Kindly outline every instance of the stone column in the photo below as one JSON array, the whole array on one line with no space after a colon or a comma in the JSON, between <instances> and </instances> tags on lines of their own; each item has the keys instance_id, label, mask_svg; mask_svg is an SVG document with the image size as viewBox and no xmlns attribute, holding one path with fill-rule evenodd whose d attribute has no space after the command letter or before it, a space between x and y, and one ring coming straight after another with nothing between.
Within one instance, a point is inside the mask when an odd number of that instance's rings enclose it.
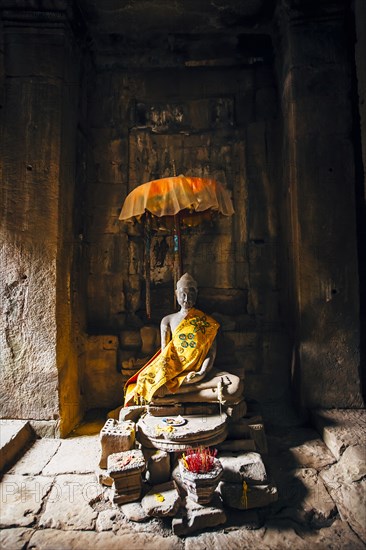
<instances>
[{"instance_id":1,"label":"stone column","mask_svg":"<svg viewBox=\"0 0 366 550\"><path fill-rule=\"evenodd\" d=\"M347 40L343 2L324 0L318 4L290 0L284 2L280 17L283 64L281 69L284 128L284 172L283 203L284 236L288 253L287 274L289 313L289 325L293 327L294 346L293 363L293 377L301 405L308 407L358 407L362 405L359 370L360 354L358 270L356 245L354 148L351 140L352 120L350 97L351 74L347 52Z\"/></svg>"},{"instance_id":2,"label":"stone column","mask_svg":"<svg viewBox=\"0 0 366 550\"><path fill-rule=\"evenodd\" d=\"M71 271L74 253L72 229L72 212L75 178L75 134L77 121L76 114L79 87L78 76L80 58L71 27L72 14L67 12L69 2L41 0L38 4L10 0L2 3L1 13L4 65L2 118L1 122L2 192L0 203L1 273L0 278L1 318L1 417L6 418L30 419L38 431L49 436L66 434L80 418L82 412L78 380L77 353L72 325L73 283Z\"/></svg>"}]
</instances>

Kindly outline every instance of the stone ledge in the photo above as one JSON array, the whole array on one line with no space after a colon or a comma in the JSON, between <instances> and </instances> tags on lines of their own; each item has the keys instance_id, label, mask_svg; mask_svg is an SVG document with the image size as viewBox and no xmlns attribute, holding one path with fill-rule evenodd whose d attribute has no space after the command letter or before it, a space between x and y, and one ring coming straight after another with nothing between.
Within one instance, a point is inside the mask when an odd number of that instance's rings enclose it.
<instances>
[{"instance_id":1,"label":"stone ledge","mask_svg":"<svg viewBox=\"0 0 366 550\"><path fill-rule=\"evenodd\" d=\"M343 453L349 446L366 445L366 409L316 409L311 412L312 419L317 430L320 434L324 442L335 457L339 460Z\"/></svg>"},{"instance_id":2,"label":"stone ledge","mask_svg":"<svg viewBox=\"0 0 366 550\"><path fill-rule=\"evenodd\" d=\"M25 447L30 440L36 438L28 421L24 420L18 420L2 419L0 422L0 473L8 466L9 466Z\"/></svg>"}]
</instances>

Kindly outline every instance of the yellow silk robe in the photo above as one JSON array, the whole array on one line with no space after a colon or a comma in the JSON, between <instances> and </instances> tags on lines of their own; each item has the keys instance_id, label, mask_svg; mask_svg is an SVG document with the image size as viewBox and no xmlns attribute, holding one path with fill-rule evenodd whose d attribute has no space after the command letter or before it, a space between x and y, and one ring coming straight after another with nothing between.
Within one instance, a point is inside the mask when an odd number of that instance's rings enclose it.
<instances>
[{"instance_id":1,"label":"yellow silk robe","mask_svg":"<svg viewBox=\"0 0 366 550\"><path fill-rule=\"evenodd\" d=\"M136 404L141 396L146 402L150 402L153 396L160 387L164 385L168 388L168 393L175 393L183 382L189 372L199 370L214 340L219 327L219 323L199 310L192 308L178 326L174 332L170 341L163 350L159 350L135 375L128 380L125 386L125 406Z\"/></svg>"}]
</instances>

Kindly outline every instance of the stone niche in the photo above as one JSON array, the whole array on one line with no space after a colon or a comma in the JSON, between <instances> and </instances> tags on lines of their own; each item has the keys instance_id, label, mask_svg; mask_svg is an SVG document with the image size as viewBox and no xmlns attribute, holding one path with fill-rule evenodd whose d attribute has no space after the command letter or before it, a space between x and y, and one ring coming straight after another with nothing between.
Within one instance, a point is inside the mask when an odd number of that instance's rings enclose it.
<instances>
[{"instance_id":1,"label":"stone niche","mask_svg":"<svg viewBox=\"0 0 366 550\"><path fill-rule=\"evenodd\" d=\"M144 224L120 222L118 216L126 195L137 186L150 180L177 174L215 178L227 187L232 197L235 213L231 218L215 218L184 229L182 234L183 268L195 277L199 286L198 308L216 315L221 325L220 341L226 354L230 346L231 360L246 377L246 395L258 398L264 396L269 382L274 396L282 396L289 366L289 345L279 319L278 265L279 223L275 206L279 180L278 103L274 71L271 63L259 58L259 62L238 67L200 67L154 71L135 71L131 73L105 67L97 70L89 108L93 148L90 152L93 161L88 188L89 225L87 230L88 252L87 323L90 334L119 336L115 373L120 370L132 372L126 365L138 363L143 355L137 336L142 326L151 325L157 329L161 318L174 310L174 259L172 231L167 228L153 231L150 252L151 319L147 319L145 308L145 265ZM124 334L135 330L135 342L126 342Z\"/></svg>"}]
</instances>

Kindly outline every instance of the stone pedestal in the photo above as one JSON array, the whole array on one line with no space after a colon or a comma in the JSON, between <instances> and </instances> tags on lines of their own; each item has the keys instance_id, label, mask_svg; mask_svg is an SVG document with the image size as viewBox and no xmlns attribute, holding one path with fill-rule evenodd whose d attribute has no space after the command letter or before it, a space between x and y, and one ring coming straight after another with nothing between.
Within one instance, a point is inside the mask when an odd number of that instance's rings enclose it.
<instances>
[{"instance_id":1,"label":"stone pedestal","mask_svg":"<svg viewBox=\"0 0 366 550\"><path fill-rule=\"evenodd\" d=\"M167 425L162 418L152 416L148 414L141 418L137 424L137 440L144 446L150 448L155 448L171 452L183 451L190 447L203 446L207 447L217 445L226 439L227 435L227 417L224 412L220 415L204 416L188 416L184 417L185 423L180 426Z\"/></svg>"}]
</instances>

